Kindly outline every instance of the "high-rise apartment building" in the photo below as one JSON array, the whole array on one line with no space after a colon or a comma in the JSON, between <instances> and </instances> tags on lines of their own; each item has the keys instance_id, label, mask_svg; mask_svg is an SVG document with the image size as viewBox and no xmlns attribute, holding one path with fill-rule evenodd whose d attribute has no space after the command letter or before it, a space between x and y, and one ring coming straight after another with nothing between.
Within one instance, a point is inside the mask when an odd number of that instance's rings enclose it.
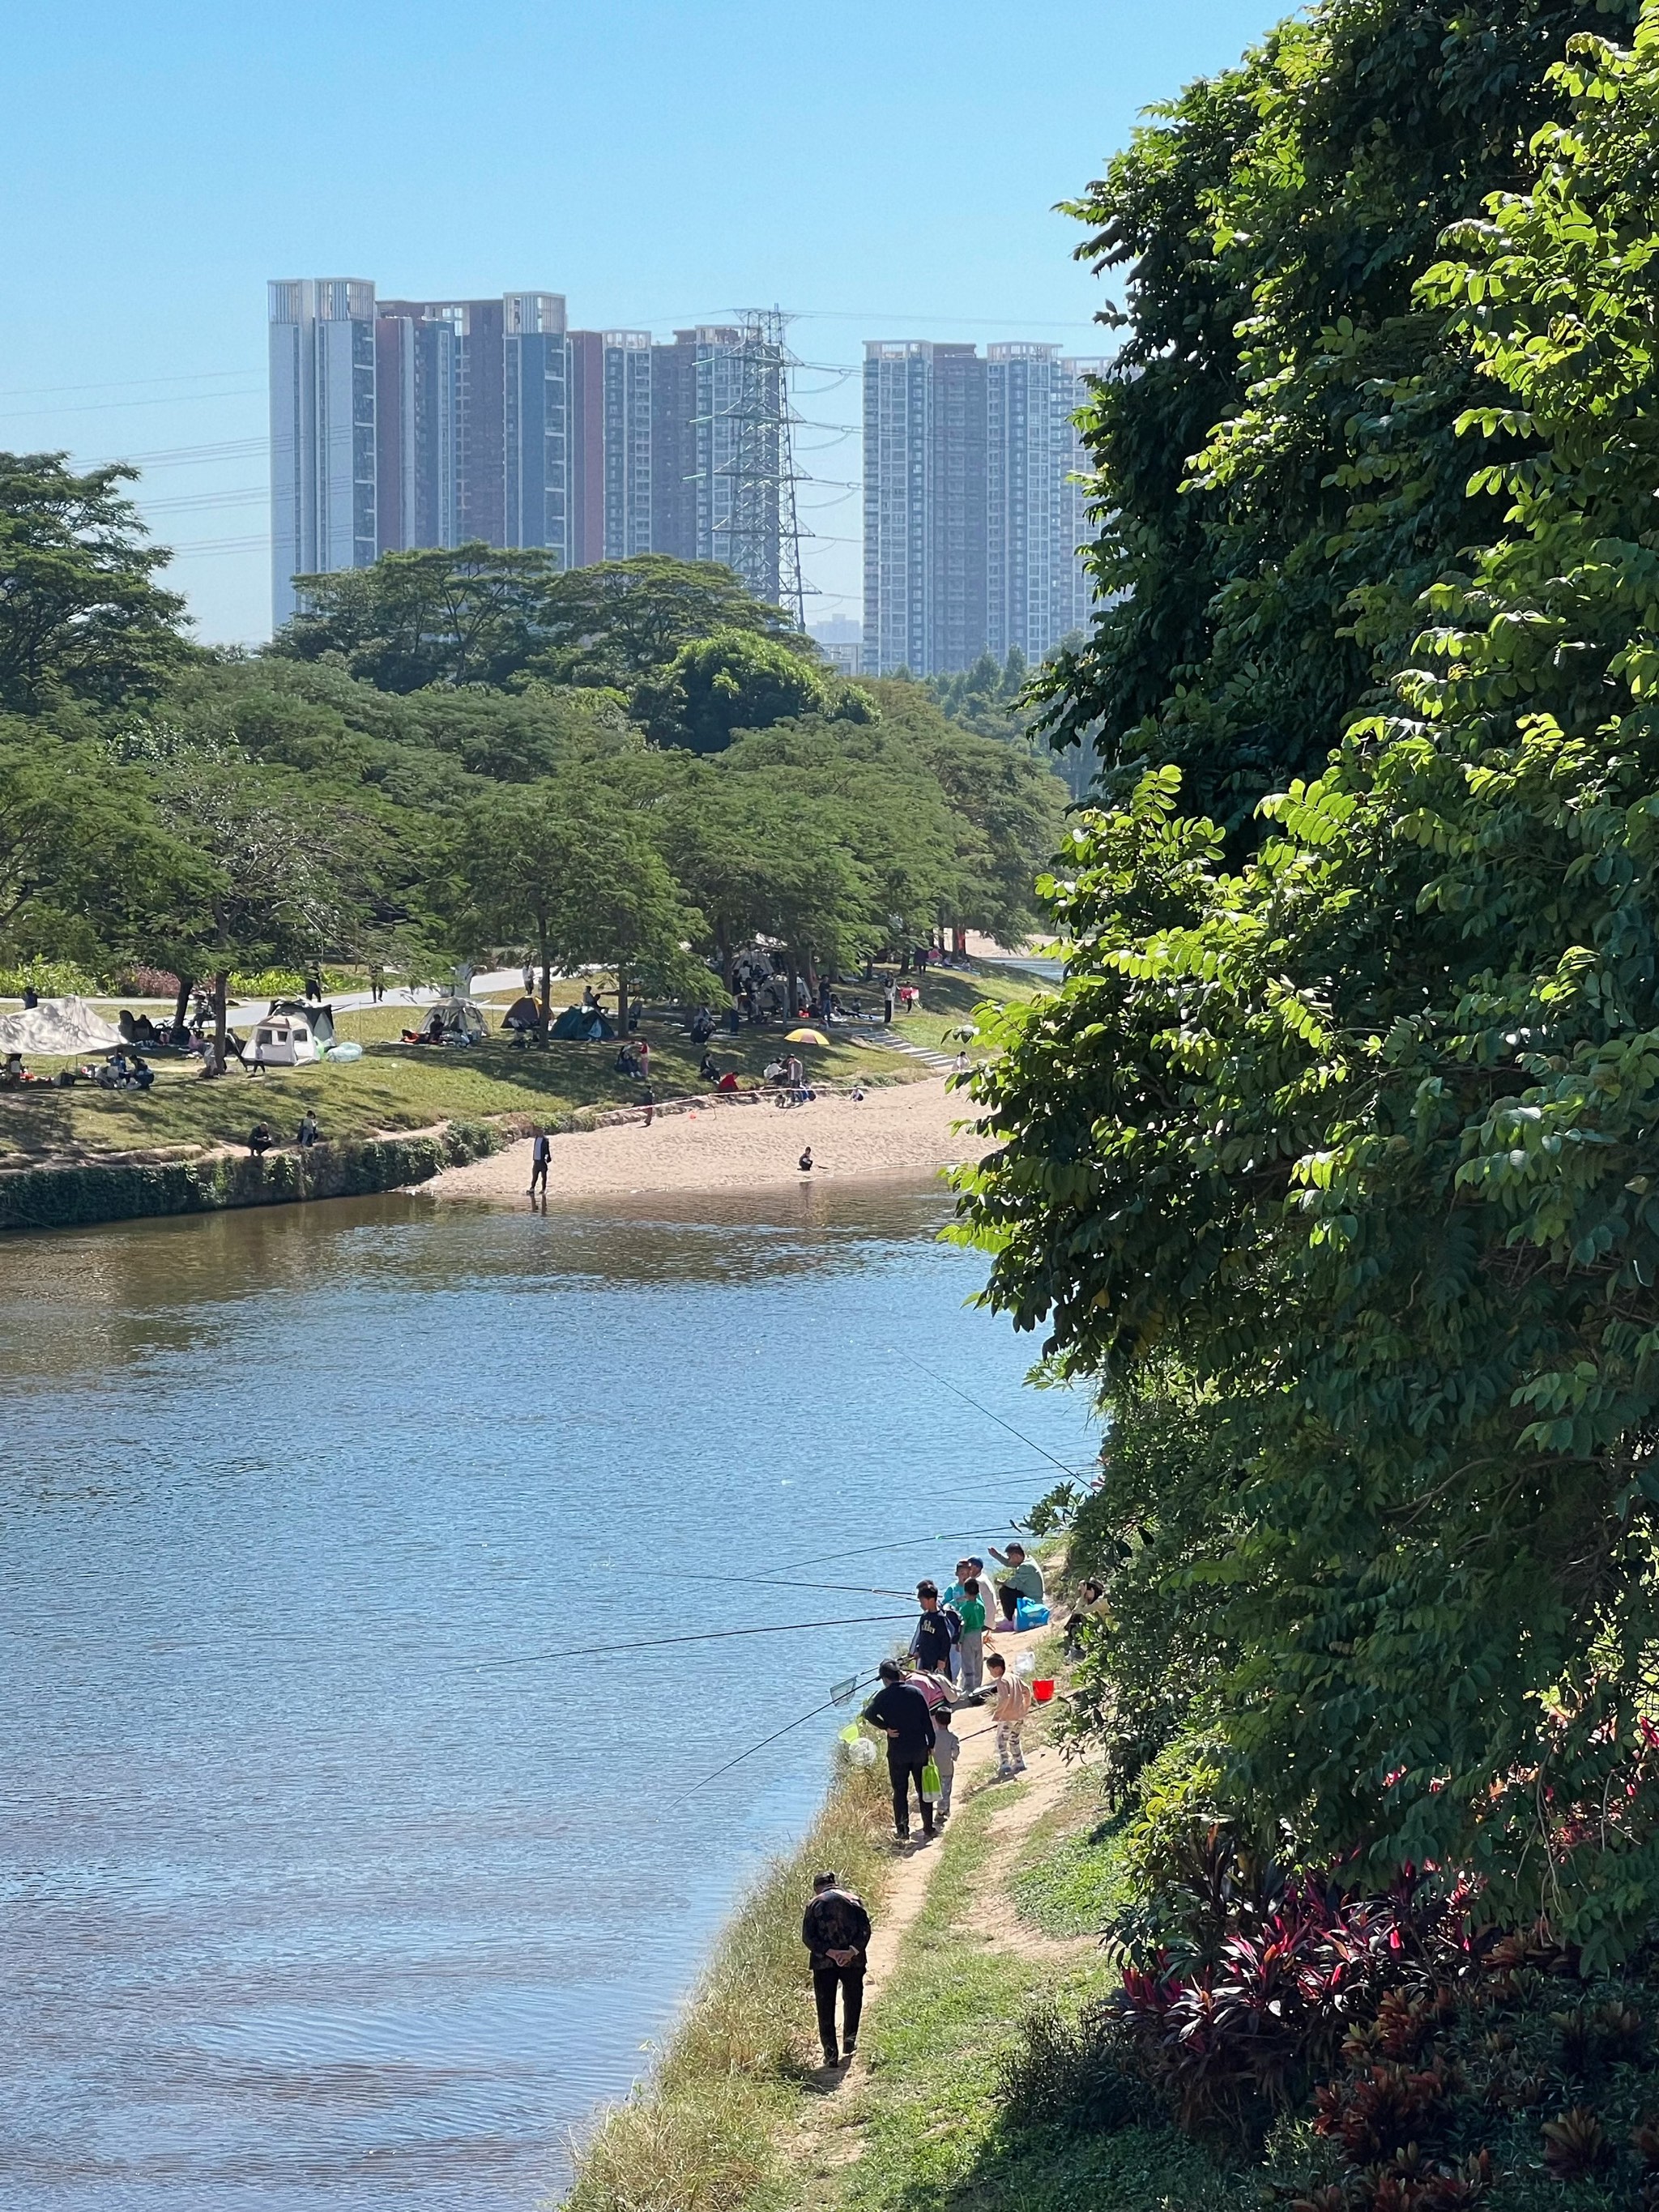
<instances>
[{"instance_id":1,"label":"high-rise apartment building","mask_svg":"<svg viewBox=\"0 0 1659 2212\"><path fill-rule=\"evenodd\" d=\"M279 625L295 612L294 575L369 565L378 554L377 392L374 286L356 279L302 279L272 283L269 289L273 614Z\"/></svg>"},{"instance_id":2,"label":"high-rise apartment building","mask_svg":"<svg viewBox=\"0 0 1659 2212\"><path fill-rule=\"evenodd\" d=\"M573 562L576 566L630 557L660 549L653 526L653 489L655 483L654 347L648 331L574 331L570 337L572 434Z\"/></svg>"},{"instance_id":3,"label":"high-rise apartment building","mask_svg":"<svg viewBox=\"0 0 1659 2212\"><path fill-rule=\"evenodd\" d=\"M274 617L279 625L295 612L294 576L371 563L380 552L468 543L544 550L568 566L660 551L683 559L728 561L763 595L776 598L781 580L778 421L786 399L783 353L747 325L698 325L659 344L644 331L568 331L561 295L520 291L493 299L377 300L374 284L356 280L304 280L270 285Z\"/></svg>"},{"instance_id":4,"label":"high-rise apartment building","mask_svg":"<svg viewBox=\"0 0 1659 2212\"><path fill-rule=\"evenodd\" d=\"M1076 548L1083 536L1079 492L1067 480L1085 465L1071 417L1086 392L1085 375L1099 365L1061 360L1055 346L1026 343L993 344L982 359L972 345L876 341L866 344L864 401L865 668L871 672L945 673L967 669L987 648L1002 658L1015 645L1035 662L1086 619L1089 594Z\"/></svg>"}]
</instances>

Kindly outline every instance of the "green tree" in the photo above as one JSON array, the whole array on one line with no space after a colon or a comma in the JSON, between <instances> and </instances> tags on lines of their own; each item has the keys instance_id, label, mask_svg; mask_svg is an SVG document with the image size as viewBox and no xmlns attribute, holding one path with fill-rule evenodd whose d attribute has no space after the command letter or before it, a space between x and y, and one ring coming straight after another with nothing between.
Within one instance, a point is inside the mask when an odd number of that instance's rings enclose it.
<instances>
[{"instance_id":1,"label":"green tree","mask_svg":"<svg viewBox=\"0 0 1659 2212\"><path fill-rule=\"evenodd\" d=\"M684 947L703 927L667 867L647 814L626 803L625 793L593 777L556 779L481 796L466 811L452 862L459 896L451 901L454 927L472 945L528 937L536 945L544 1024L550 1014L551 972L601 964L617 971L620 1024L625 1030L629 996L639 990L677 992L696 985L704 973Z\"/></svg>"},{"instance_id":2,"label":"green tree","mask_svg":"<svg viewBox=\"0 0 1659 2212\"><path fill-rule=\"evenodd\" d=\"M155 693L191 653L182 631L184 601L155 584L155 574L171 557L167 550L147 544L137 511L119 487L137 477L131 466L107 465L76 474L64 453L0 453L0 708L33 714L59 696L113 704Z\"/></svg>"},{"instance_id":3,"label":"green tree","mask_svg":"<svg viewBox=\"0 0 1659 2212\"><path fill-rule=\"evenodd\" d=\"M1474 396L1470 359L1447 328L1444 304L1412 288L1435 258L1442 230L1522 177L1528 137L1553 112L1547 74L1574 33L1632 20L1636 0L1327 0L1275 29L1239 67L1193 85L1145 128L1073 210L1092 232L1082 257L1127 273L1118 362L1082 417L1103 520L1090 559L1104 606L1086 647L1061 655L1037 684L1057 742L1098 737L1106 766L1171 761L1183 767L1185 802L1243 836L1256 799L1317 769L1347 717L1376 703L1413 632L1416 596L1498 522L1497 504L1468 498L1455 424Z\"/></svg>"},{"instance_id":4,"label":"green tree","mask_svg":"<svg viewBox=\"0 0 1659 2212\"><path fill-rule=\"evenodd\" d=\"M660 743L683 745L698 754L723 750L739 729L764 729L788 718L830 711L837 692L830 678L799 650L748 629L724 627L681 647L658 679L642 685L635 697L649 735ZM866 695L848 693L863 702Z\"/></svg>"},{"instance_id":5,"label":"green tree","mask_svg":"<svg viewBox=\"0 0 1659 2212\"><path fill-rule=\"evenodd\" d=\"M537 671L556 682L611 687L631 696L639 684L662 672L683 647L719 631L737 630L780 640L799 637L781 609L753 597L732 569L717 562L685 562L656 554L573 568L560 577L547 594Z\"/></svg>"},{"instance_id":6,"label":"green tree","mask_svg":"<svg viewBox=\"0 0 1659 2212\"><path fill-rule=\"evenodd\" d=\"M353 676L389 692L411 692L430 685L502 684L520 673L543 641L543 609L558 573L556 556L541 550L501 549L473 540L455 549L427 549L386 554L369 567L295 578L302 608L273 641L272 653L306 660L336 655Z\"/></svg>"},{"instance_id":7,"label":"green tree","mask_svg":"<svg viewBox=\"0 0 1659 2212\"><path fill-rule=\"evenodd\" d=\"M1382 1873L1405 1860L1472 1872L1493 1918L1543 1916L1595 1966L1641 1939L1659 1905L1659 1778L1648 1722L1659 1679L1659 399L1654 354L1659 245L1650 182L1659 131L1659 9L1648 9L1633 53L1585 39L1551 88L1576 113L1537 136L1532 177L1454 232L1419 292L1483 400L1463 415L1471 516L1498 526L1420 596L1417 637L1393 669L1391 710L1358 720L1321 776L1265 805L1267 842L1229 870L1221 827L1178 814L1179 771L1149 771L1124 805L1077 828L1051 893L1075 948L1064 989L1014 1024L981 1094L1000 1144L971 1206L994 1252L991 1294L1118 1407L1201 1405L1233 1425L1212 1485L1167 1483L1166 1561L1146 1585L1181 1618L1195 1583L1214 1593L1214 1666L1185 1722L1212 1756L1224 1803L1256 1838ZM1142 1510L1168 1445L1142 1446L1109 1510Z\"/></svg>"},{"instance_id":8,"label":"green tree","mask_svg":"<svg viewBox=\"0 0 1659 2212\"><path fill-rule=\"evenodd\" d=\"M201 919L212 877L189 842L160 816L149 781L94 739L64 742L39 722L0 721L0 947L23 958L39 953L106 969L149 951L162 934Z\"/></svg>"}]
</instances>

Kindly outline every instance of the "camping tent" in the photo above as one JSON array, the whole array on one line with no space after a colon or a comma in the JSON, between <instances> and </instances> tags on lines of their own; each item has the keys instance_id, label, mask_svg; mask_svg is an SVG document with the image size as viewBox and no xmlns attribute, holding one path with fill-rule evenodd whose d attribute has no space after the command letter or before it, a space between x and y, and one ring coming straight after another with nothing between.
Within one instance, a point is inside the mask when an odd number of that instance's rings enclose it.
<instances>
[{"instance_id":1,"label":"camping tent","mask_svg":"<svg viewBox=\"0 0 1659 2212\"><path fill-rule=\"evenodd\" d=\"M270 1017L286 1017L307 1027L319 1047L325 1051L334 1042L335 1030L331 1004L279 998L271 1001L269 1011Z\"/></svg>"},{"instance_id":2,"label":"camping tent","mask_svg":"<svg viewBox=\"0 0 1659 2212\"><path fill-rule=\"evenodd\" d=\"M40 1057L72 1057L86 1052L106 1052L123 1043L119 1030L97 1013L85 1000L75 997L41 1000L37 1006L0 1018L0 1052L16 1052Z\"/></svg>"},{"instance_id":3,"label":"camping tent","mask_svg":"<svg viewBox=\"0 0 1659 2212\"><path fill-rule=\"evenodd\" d=\"M564 1009L553 1023L549 1034L559 1040L600 1041L615 1036L617 1031L614 1024L598 1009L578 1005Z\"/></svg>"},{"instance_id":4,"label":"camping tent","mask_svg":"<svg viewBox=\"0 0 1659 2212\"><path fill-rule=\"evenodd\" d=\"M243 1066L291 1066L313 1062L319 1056L318 1040L307 1018L287 1012L272 1012L257 1021L241 1054Z\"/></svg>"},{"instance_id":5,"label":"camping tent","mask_svg":"<svg viewBox=\"0 0 1659 2212\"><path fill-rule=\"evenodd\" d=\"M421 1042L466 1045L482 1041L488 1033L484 1013L477 1001L470 999L453 997L440 1000L422 1012L417 1030L413 1033Z\"/></svg>"}]
</instances>

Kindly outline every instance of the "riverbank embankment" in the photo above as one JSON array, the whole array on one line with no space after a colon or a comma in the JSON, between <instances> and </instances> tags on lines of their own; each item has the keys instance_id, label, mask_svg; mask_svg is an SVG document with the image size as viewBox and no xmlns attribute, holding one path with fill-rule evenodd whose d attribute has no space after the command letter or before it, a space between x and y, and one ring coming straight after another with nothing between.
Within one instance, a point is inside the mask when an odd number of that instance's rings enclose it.
<instances>
[{"instance_id":1,"label":"riverbank embankment","mask_svg":"<svg viewBox=\"0 0 1659 2212\"><path fill-rule=\"evenodd\" d=\"M1066 1788L1066 1765L1039 1720L1027 1724L1028 1778L1012 1784L991 1783L995 1735L988 1706L960 1710L955 1725L961 1741L952 1817L939 1839L896 1848L890 1840L889 1788L884 1761L862 1766L840 1753L822 1811L798 1849L768 1869L735 1912L647 2085L600 2117L577 2152L577 2172L565 2212L728 2212L824 2202L814 2191L849 2163L873 2088L905 2040L912 1958L945 1872L965 1856L957 1839L1027 1832ZM820 2067L800 1922L815 1872L828 1868L863 1896L873 1920L858 2060L831 2075ZM1011 1663L1042 1644L1047 1632L996 1636Z\"/></svg>"},{"instance_id":2,"label":"riverbank embankment","mask_svg":"<svg viewBox=\"0 0 1659 2212\"><path fill-rule=\"evenodd\" d=\"M686 1102L672 1115L659 1111L648 1126L641 1111L553 1135L550 1197L579 1201L623 1194L743 1189L802 1182L922 1175L980 1159L990 1145L972 1126L972 1100L936 1077L866 1091L860 1100L844 1092L820 1091L811 1102L781 1110L770 1097L752 1097L742 1104L719 1099ZM428 1186L435 1197L523 1202L531 1177L528 1139L488 1157L447 1170ZM813 1164L804 1175L799 1161L810 1146Z\"/></svg>"}]
</instances>

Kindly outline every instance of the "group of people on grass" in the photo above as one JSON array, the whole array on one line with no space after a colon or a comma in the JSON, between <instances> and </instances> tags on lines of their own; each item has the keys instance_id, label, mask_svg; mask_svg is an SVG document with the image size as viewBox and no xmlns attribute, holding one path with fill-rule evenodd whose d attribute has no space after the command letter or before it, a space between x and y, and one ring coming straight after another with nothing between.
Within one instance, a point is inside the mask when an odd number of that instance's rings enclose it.
<instances>
[{"instance_id":1,"label":"group of people on grass","mask_svg":"<svg viewBox=\"0 0 1659 2212\"><path fill-rule=\"evenodd\" d=\"M896 1844L909 1842L912 1796L919 1807L923 1841L932 1839L949 1820L961 1741L953 1726L954 1715L964 1707L989 1708L998 1756L994 1780L1009 1782L1025 1771L1021 1735L1034 1703L1030 1686L999 1651L986 1650L986 1638L1015 1626L1021 1598L1040 1605L1045 1595L1042 1570L1017 1541L1004 1553L988 1547L1003 1573L994 1585L980 1557L963 1557L943 1595L931 1578L916 1585L920 1614L904 1663L889 1658L879 1664L879 1687L863 1709L860 1719L885 1736ZM857 2047L871 1920L860 1899L829 1870L817 1875L802 1922L802 1940L808 1950L824 2065L834 2069L850 2063Z\"/></svg>"}]
</instances>

